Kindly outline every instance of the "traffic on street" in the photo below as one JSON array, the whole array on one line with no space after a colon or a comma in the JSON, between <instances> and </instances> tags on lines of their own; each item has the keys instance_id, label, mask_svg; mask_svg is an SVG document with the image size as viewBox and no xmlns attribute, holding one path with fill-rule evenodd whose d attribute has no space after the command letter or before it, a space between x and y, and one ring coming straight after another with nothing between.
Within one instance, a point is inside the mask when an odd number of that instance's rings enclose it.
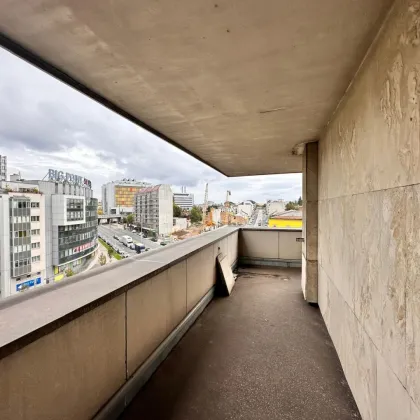
<instances>
[{"instance_id":1,"label":"traffic on street","mask_svg":"<svg viewBox=\"0 0 420 420\"><path fill-rule=\"evenodd\" d=\"M144 237L139 233L132 231L134 230L123 229L121 225L115 224L109 224L105 225L98 225L98 231L99 237L103 240L109 245L117 252L124 257L132 256L138 254L134 246L137 243L144 244L145 248L143 252L148 250L157 248L161 247L160 243L156 242ZM124 245L122 237L124 236L128 236L132 238L133 244L130 248L130 244Z\"/></svg>"}]
</instances>

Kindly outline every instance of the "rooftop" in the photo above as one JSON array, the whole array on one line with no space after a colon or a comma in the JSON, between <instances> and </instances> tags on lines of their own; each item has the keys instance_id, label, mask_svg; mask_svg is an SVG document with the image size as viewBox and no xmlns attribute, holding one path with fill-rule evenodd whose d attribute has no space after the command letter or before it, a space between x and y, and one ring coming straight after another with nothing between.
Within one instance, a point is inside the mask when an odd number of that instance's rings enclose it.
<instances>
[{"instance_id":1,"label":"rooftop","mask_svg":"<svg viewBox=\"0 0 420 420\"><path fill-rule=\"evenodd\" d=\"M288 210L290 211L279 212L275 213L269 217L272 219L282 219L297 220L301 220L302 218L302 210Z\"/></svg>"}]
</instances>

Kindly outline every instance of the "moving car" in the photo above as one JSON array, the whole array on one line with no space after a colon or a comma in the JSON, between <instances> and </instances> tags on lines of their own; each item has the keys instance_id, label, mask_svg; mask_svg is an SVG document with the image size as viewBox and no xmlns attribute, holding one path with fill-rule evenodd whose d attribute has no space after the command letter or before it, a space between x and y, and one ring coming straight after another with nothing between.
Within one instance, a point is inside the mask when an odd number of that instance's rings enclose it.
<instances>
[{"instance_id":1,"label":"moving car","mask_svg":"<svg viewBox=\"0 0 420 420\"><path fill-rule=\"evenodd\" d=\"M138 254L142 252L145 252L146 250L146 248L144 244L140 243L136 243L134 244L135 248L135 249Z\"/></svg>"}]
</instances>

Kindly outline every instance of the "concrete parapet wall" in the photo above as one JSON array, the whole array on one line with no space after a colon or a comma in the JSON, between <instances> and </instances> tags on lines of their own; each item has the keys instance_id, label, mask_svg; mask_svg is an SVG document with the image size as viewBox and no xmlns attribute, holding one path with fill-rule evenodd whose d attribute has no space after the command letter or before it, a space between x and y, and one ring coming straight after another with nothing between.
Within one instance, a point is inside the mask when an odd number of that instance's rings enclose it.
<instances>
[{"instance_id":1,"label":"concrete parapet wall","mask_svg":"<svg viewBox=\"0 0 420 420\"><path fill-rule=\"evenodd\" d=\"M276 265L276 263L293 264L301 265L302 255L302 243L295 240L302 237L302 231L297 229L271 229L267 228L259 229L248 229L244 228L239 233L239 255L240 261L260 263L265 262L268 264Z\"/></svg>"},{"instance_id":2,"label":"concrete parapet wall","mask_svg":"<svg viewBox=\"0 0 420 420\"><path fill-rule=\"evenodd\" d=\"M76 276L67 286L53 287L46 286L46 291L19 296L16 300L4 301L0 306L0 328L1 349L0 358L0 416L1 420L36 419L88 419L93 417L130 379L152 354L183 322L215 285L216 279L216 255L224 251L233 266L238 258L238 229L225 228L145 255L117 265L109 270L94 270L87 275ZM15 314L20 314L22 323L27 314L42 318L35 327L36 321L20 338ZM57 300L63 298L67 304L55 306ZM50 320L51 326L44 325ZM16 340L10 342L12 335Z\"/></svg>"},{"instance_id":3,"label":"concrete parapet wall","mask_svg":"<svg viewBox=\"0 0 420 420\"><path fill-rule=\"evenodd\" d=\"M383 28L319 144L319 242L318 259L319 281L319 305L339 356L345 373L364 420L416 420L420 418L420 141L420 5L419 1L397 0Z\"/></svg>"}]
</instances>

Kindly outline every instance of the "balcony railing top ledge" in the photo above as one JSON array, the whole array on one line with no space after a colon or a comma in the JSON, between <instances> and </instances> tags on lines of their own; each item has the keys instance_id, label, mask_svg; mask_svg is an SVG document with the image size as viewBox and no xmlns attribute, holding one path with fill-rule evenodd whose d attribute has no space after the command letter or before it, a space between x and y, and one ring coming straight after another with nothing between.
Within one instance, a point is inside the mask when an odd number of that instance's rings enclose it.
<instances>
[{"instance_id":1,"label":"balcony railing top ledge","mask_svg":"<svg viewBox=\"0 0 420 420\"><path fill-rule=\"evenodd\" d=\"M48 285L0 301L0 360L5 357L87 312L93 309L188 258L205 248L241 230L276 231L297 231L293 229L276 229L260 227L226 227L220 229L133 257L111 265L97 268L73 277L63 282Z\"/></svg>"}]
</instances>

